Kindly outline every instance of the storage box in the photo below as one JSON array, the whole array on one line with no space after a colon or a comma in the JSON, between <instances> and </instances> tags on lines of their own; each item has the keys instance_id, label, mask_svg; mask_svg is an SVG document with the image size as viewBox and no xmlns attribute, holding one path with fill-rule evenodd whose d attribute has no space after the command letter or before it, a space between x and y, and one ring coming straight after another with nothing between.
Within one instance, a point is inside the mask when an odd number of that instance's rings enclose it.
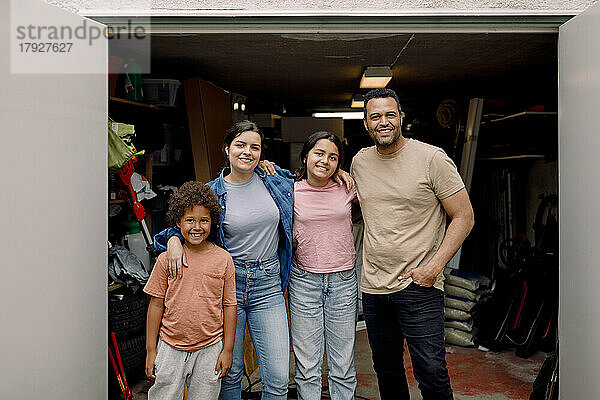
<instances>
[{"instance_id":1,"label":"storage box","mask_svg":"<svg viewBox=\"0 0 600 400\"><path fill-rule=\"evenodd\" d=\"M276 128L276 120L280 120L281 116L274 114L266 114L251 114L250 120L254 122L261 128Z\"/></svg>"},{"instance_id":2,"label":"storage box","mask_svg":"<svg viewBox=\"0 0 600 400\"><path fill-rule=\"evenodd\" d=\"M145 102L158 105L166 105L173 106L176 100L177 90L181 84L178 80L168 79L143 79L142 82L143 94L143 98Z\"/></svg>"},{"instance_id":3,"label":"storage box","mask_svg":"<svg viewBox=\"0 0 600 400\"><path fill-rule=\"evenodd\" d=\"M343 118L325 118L303 117L283 117L281 126L282 140L285 142L303 142L312 134L318 131L327 131L332 133L343 139Z\"/></svg>"}]
</instances>

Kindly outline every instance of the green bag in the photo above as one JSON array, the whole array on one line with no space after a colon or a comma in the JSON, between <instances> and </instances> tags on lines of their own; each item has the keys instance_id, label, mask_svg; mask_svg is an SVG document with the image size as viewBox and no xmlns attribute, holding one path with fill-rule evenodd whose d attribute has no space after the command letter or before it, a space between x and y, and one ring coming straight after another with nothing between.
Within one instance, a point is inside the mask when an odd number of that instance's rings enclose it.
<instances>
[{"instance_id":1,"label":"green bag","mask_svg":"<svg viewBox=\"0 0 600 400\"><path fill-rule=\"evenodd\" d=\"M116 174L133 156L144 154L144 151L134 152L114 131L111 126L112 121L109 118L108 129L108 161L109 175Z\"/></svg>"}]
</instances>

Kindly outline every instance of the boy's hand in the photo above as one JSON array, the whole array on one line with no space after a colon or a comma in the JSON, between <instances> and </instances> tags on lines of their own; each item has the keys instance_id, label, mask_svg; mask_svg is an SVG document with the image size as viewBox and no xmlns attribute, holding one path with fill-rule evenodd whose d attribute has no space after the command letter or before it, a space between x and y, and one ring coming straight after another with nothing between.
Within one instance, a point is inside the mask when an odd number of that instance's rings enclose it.
<instances>
[{"instance_id":1,"label":"boy's hand","mask_svg":"<svg viewBox=\"0 0 600 400\"><path fill-rule=\"evenodd\" d=\"M157 354L156 350L152 351L147 351L145 370L145 373L147 377L151 379L155 379L156 378L154 374L154 365Z\"/></svg>"},{"instance_id":2,"label":"boy's hand","mask_svg":"<svg viewBox=\"0 0 600 400\"><path fill-rule=\"evenodd\" d=\"M168 240L167 245L167 252L166 263L167 269L169 273L169 277L173 278L182 277L183 273L183 266L187 267L187 259L183 250L183 247L178 237L174 236Z\"/></svg>"},{"instance_id":3,"label":"boy's hand","mask_svg":"<svg viewBox=\"0 0 600 400\"><path fill-rule=\"evenodd\" d=\"M232 365L232 351L227 351L223 350L220 354L217 361L215 369L215 374L218 374L221 369L221 373L218 378L220 379L227 375Z\"/></svg>"}]
</instances>

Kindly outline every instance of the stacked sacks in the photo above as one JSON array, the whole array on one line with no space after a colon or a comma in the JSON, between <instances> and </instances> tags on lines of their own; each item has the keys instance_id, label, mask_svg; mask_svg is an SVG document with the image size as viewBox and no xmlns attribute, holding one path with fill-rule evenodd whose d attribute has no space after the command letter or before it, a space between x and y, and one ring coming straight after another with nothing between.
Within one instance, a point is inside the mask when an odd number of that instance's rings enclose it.
<instances>
[{"instance_id":1,"label":"stacked sacks","mask_svg":"<svg viewBox=\"0 0 600 400\"><path fill-rule=\"evenodd\" d=\"M449 268L445 268L444 272L445 278L445 295L444 304L445 326L445 337L446 343L461 346L474 346L474 339L477 332L477 328L474 324L474 316L476 315L478 302L483 294L488 291L490 283L490 279L482 275L472 272L457 270Z\"/></svg>"}]
</instances>

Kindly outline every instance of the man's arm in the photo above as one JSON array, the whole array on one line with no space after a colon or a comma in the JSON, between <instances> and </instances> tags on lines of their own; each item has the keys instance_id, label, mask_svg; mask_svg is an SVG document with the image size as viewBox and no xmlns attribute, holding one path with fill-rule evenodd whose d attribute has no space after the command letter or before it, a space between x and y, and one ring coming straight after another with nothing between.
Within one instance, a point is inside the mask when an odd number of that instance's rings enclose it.
<instances>
[{"instance_id":1,"label":"man's arm","mask_svg":"<svg viewBox=\"0 0 600 400\"><path fill-rule=\"evenodd\" d=\"M147 355L146 358L145 373L148 378L155 379L154 372L154 364L157 354L157 349L156 351L158 334L164 310L164 299L152 296L148 308L146 328L146 351Z\"/></svg>"},{"instance_id":2,"label":"man's arm","mask_svg":"<svg viewBox=\"0 0 600 400\"><path fill-rule=\"evenodd\" d=\"M221 378L227 375L232 365L232 355L236 330L237 314L237 308L234 304L229 306L225 305L223 308L224 316L224 325L223 329L224 333L223 344L223 348L218 358L215 368L216 375L221 369L221 373L218 378Z\"/></svg>"},{"instance_id":3,"label":"man's arm","mask_svg":"<svg viewBox=\"0 0 600 400\"><path fill-rule=\"evenodd\" d=\"M421 286L432 286L435 282L438 275L460 247L471 230L474 224L474 215L467 191L465 187L456 193L440 201L446 212L451 219L444 238L439 248L431 260L425 265L416 268L406 273L399 278L401 280L412 278L414 283Z\"/></svg>"}]
</instances>

